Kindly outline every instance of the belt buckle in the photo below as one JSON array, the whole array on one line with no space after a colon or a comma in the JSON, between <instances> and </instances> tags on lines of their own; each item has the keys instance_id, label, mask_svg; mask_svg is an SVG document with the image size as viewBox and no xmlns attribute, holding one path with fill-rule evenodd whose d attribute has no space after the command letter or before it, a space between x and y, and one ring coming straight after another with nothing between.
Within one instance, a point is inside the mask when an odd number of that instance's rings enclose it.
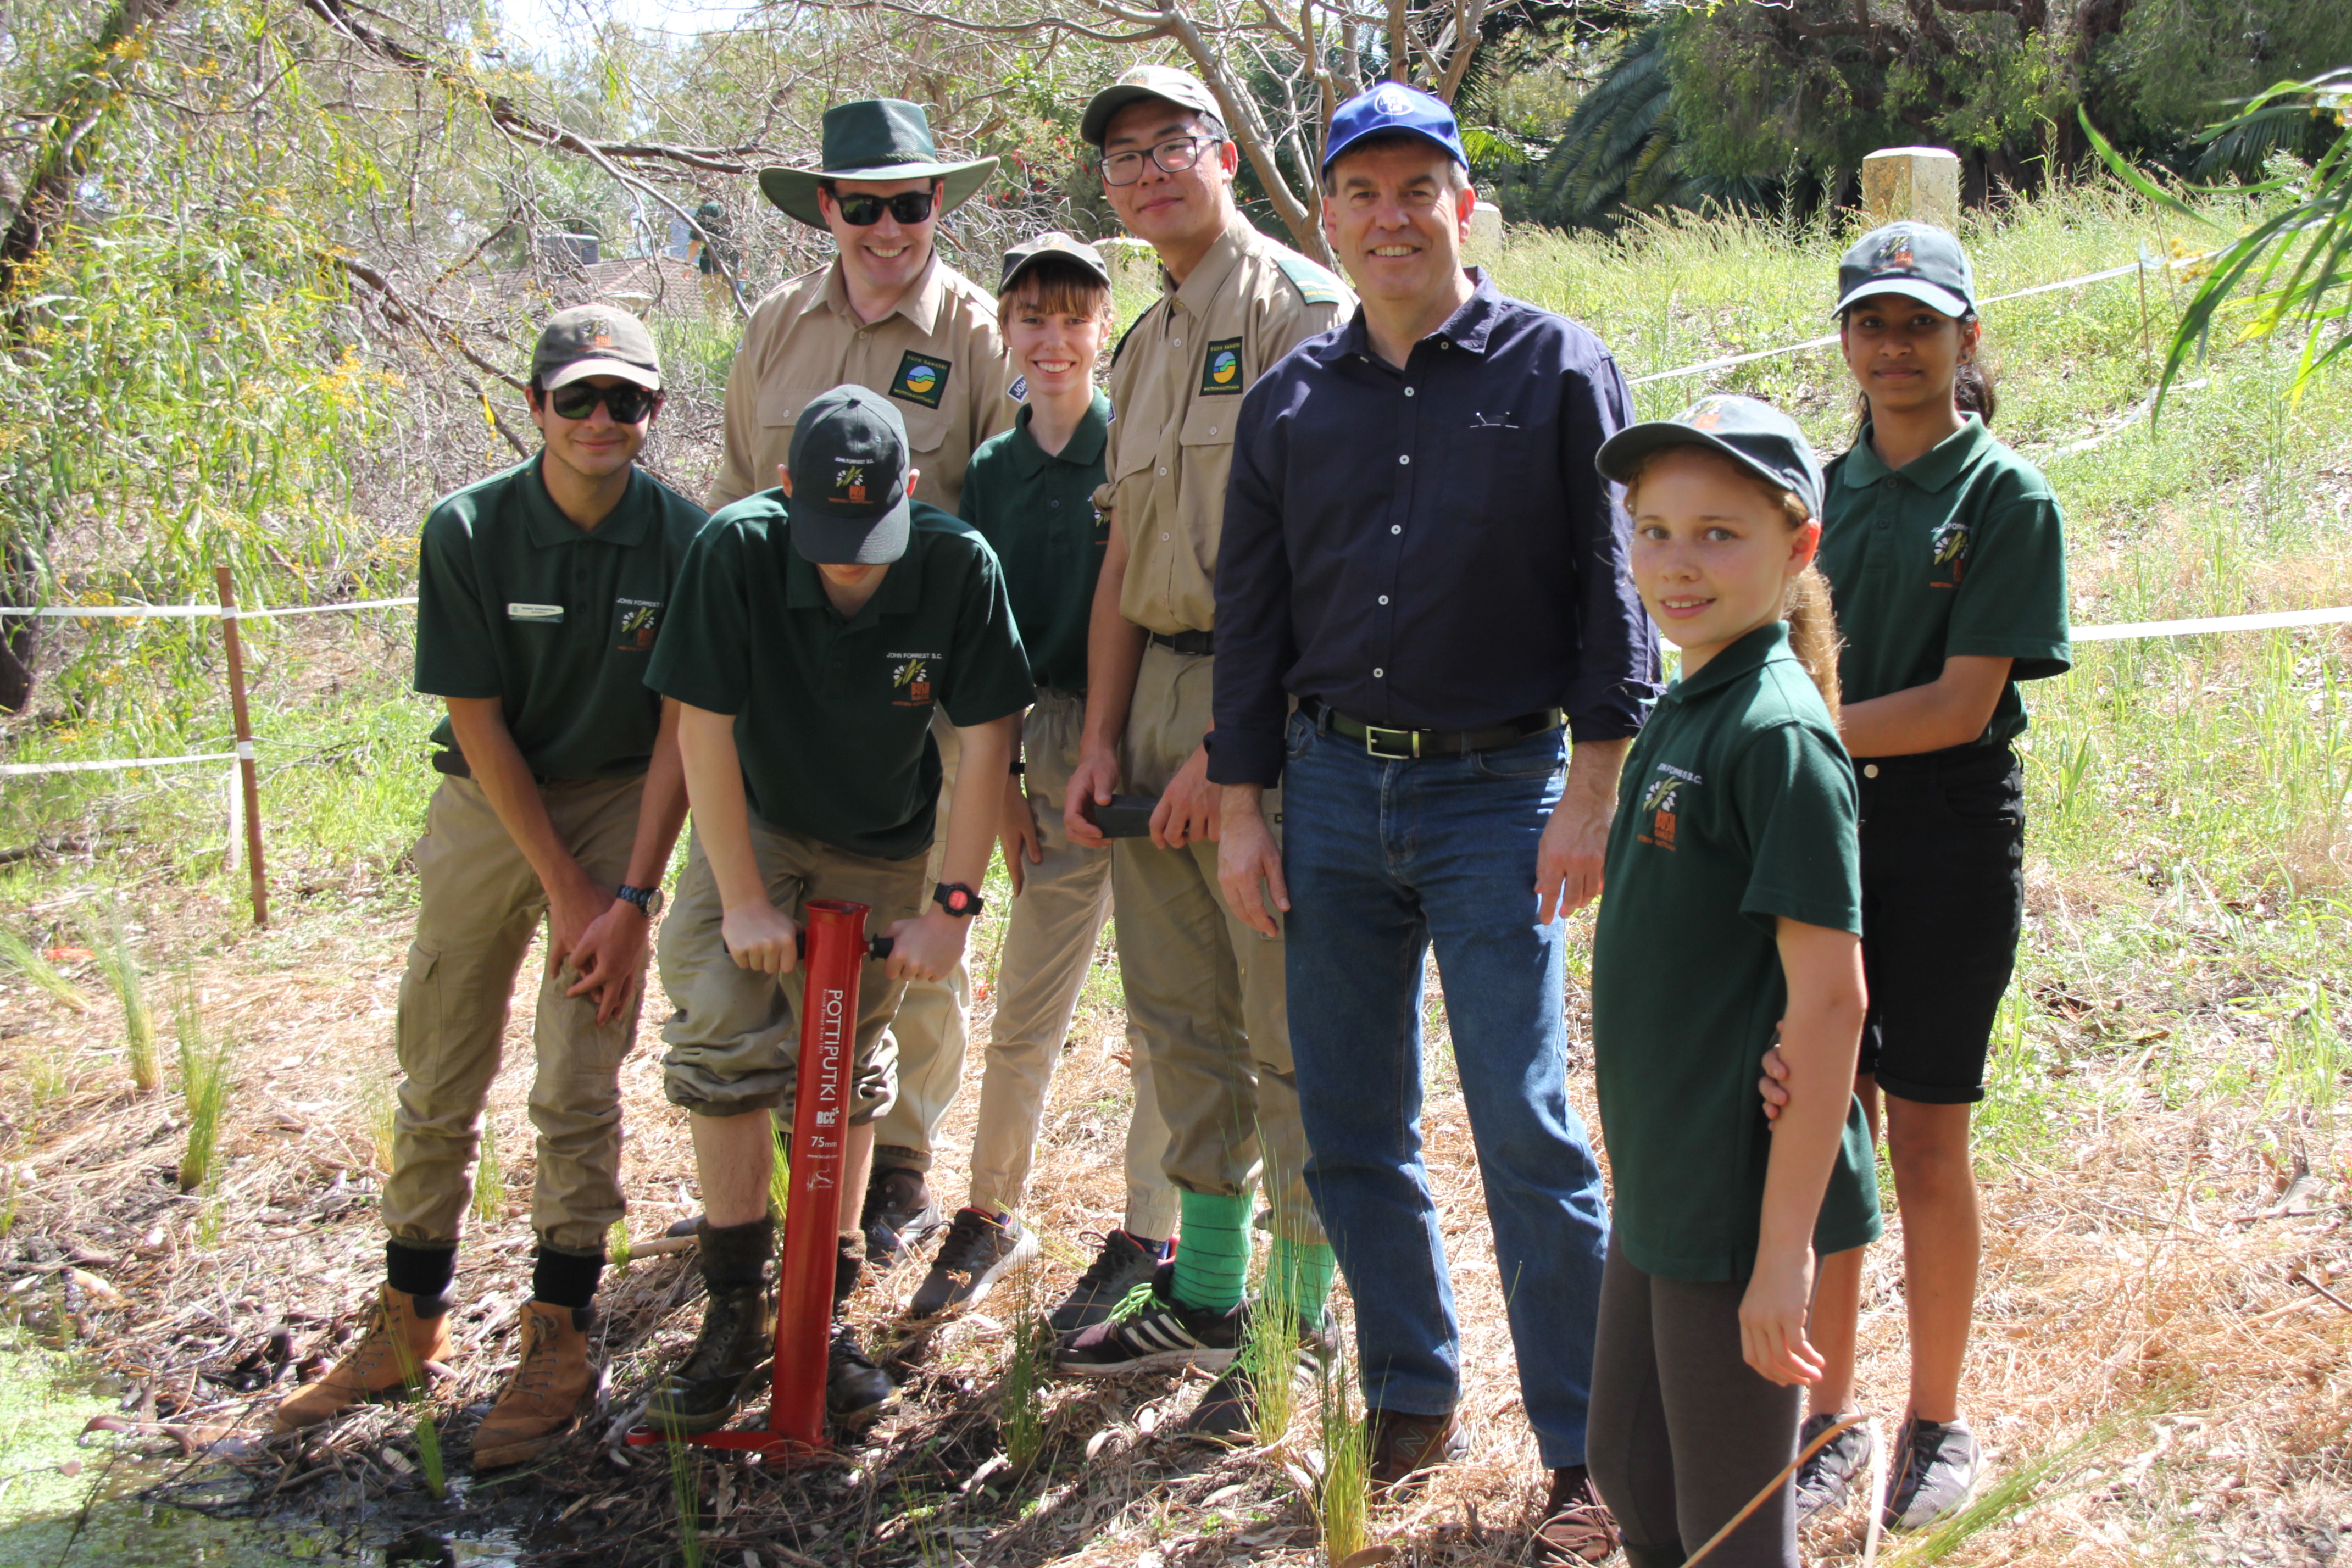
<instances>
[{"instance_id":1,"label":"belt buckle","mask_svg":"<svg viewBox=\"0 0 2352 1568\"><path fill-rule=\"evenodd\" d=\"M1368 724L1365 728L1365 745L1369 756L1388 760L1416 760L1419 755L1419 732L1412 730L1386 728ZM1401 750L1382 750L1382 737L1395 737L1393 744L1405 748Z\"/></svg>"}]
</instances>

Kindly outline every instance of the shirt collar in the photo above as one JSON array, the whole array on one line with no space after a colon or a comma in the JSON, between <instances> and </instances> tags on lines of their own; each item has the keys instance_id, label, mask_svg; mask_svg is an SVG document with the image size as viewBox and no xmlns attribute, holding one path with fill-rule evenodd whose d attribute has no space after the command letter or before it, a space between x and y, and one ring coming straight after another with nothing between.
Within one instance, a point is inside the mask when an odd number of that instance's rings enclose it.
<instances>
[{"instance_id":1,"label":"shirt collar","mask_svg":"<svg viewBox=\"0 0 2352 1568\"><path fill-rule=\"evenodd\" d=\"M1968 413L1964 427L1900 469L1890 469L1870 444L1871 426L1866 425L1842 463L1843 485L1850 488L1865 489L1893 473L1918 489L1931 494L1943 490L1987 453L1995 443L1979 416Z\"/></svg>"},{"instance_id":2,"label":"shirt collar","mask_svg":"<svg viewBox=\"0 0 2352 1568\"><path fill-rule=\"evenodd\" d=\"M1423 340L1444 339L1470 353L1482 355L1506 300L1483 268L1475 267L1465 268L1474 283L1474 293L1440 326ZM1336 345L1337 358L1356 355L1376 360L1370 343L1363 306L1361 302L1341 331Z\"/></svg>"},{"instance_id":3,"label":"shirt collar","mask_svg":"<svg viewBox=\"0 0 2352 1568\"><path fill-rule=\"evenodd\" d=\"M1163 287L1189 313L1203 317L1244 254L1255 232L1237 212L1181 285L1176 285L1162 268Z\"/></svg>"},{"instance_id":4,"label":"shirt collar","mask_svg":"<svg viewBox=\"0 0 2352 1568\"><path fill-rule=\"evenodd\" d=\"M919 544L917 532L911 530L907 552L891 564L881 584L857 615L845 621L844 629L856 630L869 626L881 616L910 613L917 607L920 598ZM791 610L814 609L832 611L818 568L790 544L788 521L779 546L786 552L786 609ZM779 492L780 510L783 500Z\"/></svg>"},{"instance_id":5,"label":"shirt collar","mask_svg":"<svg viewBox=\"0 0 2352 1568\"><path fill-rule=\"evenodd\" d=\"M1024 404L1018 411L1010 448L1017 469L1024 479L1033 479L1056 461L1086 468L1100 461L1106 442L1111 405L1107 395L1097 388L1089 406L1060 453L1047 455L1029 430L1034 405Z\"/></svg>"},{"instance_id":6,"label":"shirt collar","mask_svg":"<svg viewBox=\"0 0 2352 1568\"><path fill-rule=\"evenodd\" d=\"M1666 692L1664 700L1685 703L1698 700L1715 689L1776 660L1794 660L1794 656L1788 648L1788 622L1778 620L1755 629L1717 653L1698 672L1675 682Z\"/></svg>"},{"instance_id":7,"label":"shirt collar","mask_svg":"<svg viewBox=\"0 0 2352 1568\"><path fill-rule=\"evenodd\" d=\"M593 530L583 530L561 510L547 489L541 470L546 454L542 452L523 467L519 477L526 536L535 548L555 548L591 539L624 548L641 544L647 536L649 509L643 487L652 482L633 464L627 489L610 513Z\"/></svg>"},{"instance_id":8,"label":"shirt collar","mask_svg":"<svg viewBox=\"0 0 2352 1568\"><path fill-rule=\"evenodd\" d=\"M937 321L945 291L941 263L935 244L922 271L888 313L904 316L922 336L931 336ZM822 307L831 309L855 324L871 326L856 312L848 298L841 258L837 254L831 265L824 288L807 308L810 311Z\"/></svg>"}]
</instances>

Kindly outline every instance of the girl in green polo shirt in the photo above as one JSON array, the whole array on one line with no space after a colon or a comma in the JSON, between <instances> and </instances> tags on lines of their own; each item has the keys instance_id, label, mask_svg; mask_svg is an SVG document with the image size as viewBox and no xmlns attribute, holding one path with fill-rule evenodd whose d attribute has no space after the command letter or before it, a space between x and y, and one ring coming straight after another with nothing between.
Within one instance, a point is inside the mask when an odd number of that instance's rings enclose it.
<instances>
[{"instance_id":1,"label":"girl in green polo shirt","mask_svg":"<svg viewBox=\"0 0 2352 1568\"><path fill-rule=\"evenodd\" d=\"M1711 1551L1711 1568L1797 1568L1794 1466L1801 1394L1823 1366L1806 1328L1816 1256L1856 1255L1880 1230L1867 1129L1850 1086L1864 1006L1854 781L1835 726L1837 630L1818 574L1820 473L1798 426L1764 403L1712 396L1673 421L1631 426L1601 447L1601 472L1627 485L1633 577L1647 610L1682 653L1682 677L1660 700L1628 755L1607 851L1594 950L1594 1031L1600 1109L1612 1169L1612 1227L1599 1311L1587 1453L1591 1477L1616 1520L1633 1568L1675 1568L1759 1502ZM1751 1061L1776 1034L1792 1068L1788 1101L1769 1121L1754 1094Z\"/></svg>"},{"instance_id":2,"label":"girl in green polo shirt","mask_svg":"<svg viewBox=\"0 0 2352 1568\"><path fill-rule=\"evenodd\" d=\"M1856 1087L1876 1129L1882 1095L1889 1156L1904 1218L1906 1293L1912 1352L1908 1407L1882 1504L1890 1527L1921 1530L1959 1510L1974 1488L1979 1456L1958 1405L1979 1262L1979 1226L1969 1139L1970 1105L1981 1098L1990 1032L2010 979L2021 923L2022 779L2010 743L2027 725L2017 683L2063 673L2070 661L2063 516L2044 477L1988 433L1994 408L1968 256L1952 235L1928 225L1903 222L1868 234L1843 258L1837 309L1843 353L1860 392L1862 427L1852 447L1829 466L1821 558L1843 634L1841 731L1858 771L1868 1009ZM1830 1365L1812 1393L1808 1438L1827 1428L1852 1405L1862 1270L1857 1258L1824 1268L1812 1325ZM1801 1507L1807 1515L1842 1501L1869 1459L1865 1428L1853 1427L1828 1444L1800 1475ZM1784 1064L1768 1061L1767 1100Z\"/></svg>"}]
</instances>

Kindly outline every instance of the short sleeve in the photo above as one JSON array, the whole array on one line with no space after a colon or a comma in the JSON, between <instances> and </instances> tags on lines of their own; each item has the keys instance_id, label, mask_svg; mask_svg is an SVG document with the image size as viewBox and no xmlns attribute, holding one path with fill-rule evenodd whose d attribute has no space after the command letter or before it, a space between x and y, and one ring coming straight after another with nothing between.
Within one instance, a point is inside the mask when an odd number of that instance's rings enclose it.
<instances>
[{"instance_id":1,"label":"short sleeve","mask_svg":"<svg viewBox=\"0 0 2352 1568\"><path fill-rule=\"evenodd\" d=\"M983 541L974 535L960 596L960 608L940 700L952 724L971 728L1021 711L1035 699L1029 661L1015 623L1000 565Z\"/></svg>"},{"instance_id":2,"label":"short sleeve","mask_svg":"<svg viewBox=\"0 0 2352 1568\"><path fill-rule=\"evenodd\" d=\"M2071 668L2068 598L2063 515L2055 498L2044 494L2024 497L1980 522L1981 537L1971 542L1948 622L1945 657L2005 657L2013 659L2012 679L2028 680L2058 676Z\"/></svg>"},{"instance_id":3,"label":"short sleeve","mask_svg":"<svg viewBox=\"0 0 2352 1568\"><path fill-rule=\"evenodd\" d=\"M476 572L467 520L457 511L444 509L428 517L420 542L418 599L413 688L420 693L446 698L485 699L503 696L498 653Z\"/></svg>"},{"instance_id":4,"label":"short sleeve","mask_svg":"<svg viewBox=\"0 0 2352 1568\"><path fill-rule=\"evenodd\" d=\"M749 700L751 660L750 619L742 557L743 541L740 528L724 524L704 526L688 549L678 574L672 602L646 676L646 683L661 695L707 711L731 716L740 712Z\"/></svg>"},{"instance_id":5,"label":"short sleeve","mask_svg":"<svg viewBox=\"0 0 2352 1568\"><path fill-rule=\"evenodd\" d=\"M1735 802L1749 851L1750 873L1740 910L1769 928L1779 918L1860 934L1858 794L1849 760L1832 737L1801 723L1785 722L1755 735L1741 754L1734 777Z\"/></svg>"}]
</instances>

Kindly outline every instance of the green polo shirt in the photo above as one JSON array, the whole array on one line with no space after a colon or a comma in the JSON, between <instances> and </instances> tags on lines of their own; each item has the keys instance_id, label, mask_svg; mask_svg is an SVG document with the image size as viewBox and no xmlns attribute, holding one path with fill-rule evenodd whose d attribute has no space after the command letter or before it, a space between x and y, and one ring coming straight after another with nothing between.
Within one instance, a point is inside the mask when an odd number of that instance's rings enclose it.
<instances>
[{"instance_id":1,"label":"green polo shirt","mask_svg":"<svg viewBox=\"0 0 2352 1568\"><path fill-rule=\"evenodd\" d=\"M1869 427L1826 473L1824 530L1817 563L1829 579L1843 648L1840 666L1842 700L1851 704L1935 681L1953 656L2008 657L2015 662L1986 730L1973 744L2004 746L2029 723L2017 682L2062 675L2071 664L2063 512L2047 481L2037 468L1993 437L1975 415L1964 428L1897 471L1889 469L1871 447Z\"/></svg>"},{"instance_id":2,"label":"green polo shirt","mask_svg":"<svg viewBox=\"0 0 2352 1568\"><path fill-rule=\"evenodd\" d=\"M929 727L936 709L960 728L979 725L1022 710L1035 695L999 564L986 540L947 511L916 501L908 549L855 616L845 619L831 605L817 569L792 548L782 491L769 489L722 508L697 538L678 579L677 622L661 642L646 679L659 693L708 711L730 714L750 807L763 822L859 854L895 860L925 854L931 845L942 767Z\"/></svg>"},{"instance_id":3,"label":"green polo shirt","mask_svg":"<svg viewBox=\"0 0 2352 1568\"><path fill-rule=\"evenodd\" d=\"M440 698L502 699L506 725L531 772L546 778L601 779L645 773L658 727L659 703L644 680L681 565L706 513L639 468L620 503L590 531L563 516L544 487L537 457L436 502L421 533L414 689ZM453 727L445 713L431 738L444 748L457 748Z\"/></svg>"},{"instance_id":4,"label":"green polo shirt","mask_svg":"<svg viewBox=\"0 0 2352 1568\"><path fill-rule=\"evenodd\" d=\"M1825 706L1777 622L1746 636L1662 696L1629 752L1608 847L1592 963L1598 1098L1612 1175L1612 1225L1630 1261L1646 1273L1681 1280L1742 1280L1753 1271L1771 1137L1756 1086L1788 998L1776 938L1778 917L1856 933L1861 930L1856 782ZM1873 1155L1859 1101L1853 1101L1813 1238L1820 1256L1860 1247L1881 1234Z\"/></svg>"},{"instance_id":5,"label":"green polo shirt","mask_svg":"<svg viewBox=\"0 0 2352 1568\"><path fill-rule=\"evenodd\" d=\"M1088 411L1059 454L1047 454L1031 435L1032 405L1021 407L1013 428L991 437L975 452L966 474L960 514L986 538L1001 561L1036 685L1074 692L1086 690L1087 631L1096 584L1108 539L1108 520L1093 506L1093 492L1107 479L1104 455L1112 405L1098 390Z\"/></svg>"}]
</instances>

